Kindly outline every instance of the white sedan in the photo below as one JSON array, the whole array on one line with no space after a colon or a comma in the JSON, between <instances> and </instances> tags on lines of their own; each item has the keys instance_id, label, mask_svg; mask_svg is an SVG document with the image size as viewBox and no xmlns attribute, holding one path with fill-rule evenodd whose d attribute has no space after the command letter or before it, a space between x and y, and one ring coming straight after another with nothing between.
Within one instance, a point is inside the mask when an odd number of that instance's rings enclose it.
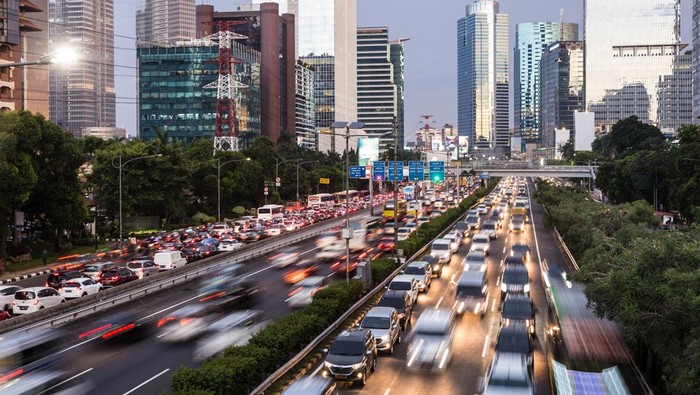
<instances>
[{"instance_id":1,"label":"white sedan","mask_svg":"<svg viewBox=\"0 0 700 395\"><path fill-rule=\"evenodd\" d=\"M91 279L91 278L84 277L82 278L75 278L67 281L59 291L60 295L67 299L83 297L97 293L103 289L103 285Z\"/></svg>"}]
</instances>

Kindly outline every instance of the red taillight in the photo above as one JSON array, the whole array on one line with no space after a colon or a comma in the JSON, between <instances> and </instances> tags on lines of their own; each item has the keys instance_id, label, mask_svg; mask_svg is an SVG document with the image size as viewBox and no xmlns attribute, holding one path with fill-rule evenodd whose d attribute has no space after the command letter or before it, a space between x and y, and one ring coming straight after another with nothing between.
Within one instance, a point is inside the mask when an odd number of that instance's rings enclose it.
<instances>
[{"instance_id":1,"label":"red taillight","mask_svg":"<svg viewBox=\"0 0 700 395\"><path fill-rule=\"evenodd\" d=\"M133 323L116 329L106 333L102 335L102 339L107 339L114 336L124 332L132 329L136 327L137 326Z\"/></svg>"},{"instance_id":2,"label":"red taillight","mask_svg":"<svg viewBox=\"0 0 700 395\"><path fill-rule=\"evenodd\" d=\"M158 321L157 327L161 327L167 323L174 320L175 318L176 317L169 316L164 318L163 318Z\"/></svg>"},{"instance_id":3,"label":"red taillight","mask_svg":"<svg viewBox=\"0 0 700 395\"><path fill-rule=\"evenodd\" d=\"M193 318L184 318L180 320L180 326L185 326L189 324L190 323L196 319Z\"/></svg>"},{"instance_id":4,"label":"red taillight","mask_svg":"<svg viewBox=\"0 0 700 395\"><path fill-rule=\"evenodd\" d=\"M113 325L109 324L105 324L105 325L80 334L79 336L79 340L80 339L84 338L101 331L109 328Z\"/></svg>"},{"instance_id":5,"label":"red taillight","mask_svg":"<svg viewBox=\"0 0 700 395\"><path fill-rule=\"evenodd\" d=\"M0 377L0 383L3 383L12 379L22 374L23 373L23 369L19 369L17 370L12 372L4 376Z\"/></svg>"},{"instance_id":6,"label":"red taillight","mask_svg":"<svg viewBox=\"0 0 700 395\"><path fill-rule=\"evenodd\" d=\"M225 295L225 293L226 292L222 291L202 298L201 297L200 302L203 302Z\"/></svg>"}]
</instances>

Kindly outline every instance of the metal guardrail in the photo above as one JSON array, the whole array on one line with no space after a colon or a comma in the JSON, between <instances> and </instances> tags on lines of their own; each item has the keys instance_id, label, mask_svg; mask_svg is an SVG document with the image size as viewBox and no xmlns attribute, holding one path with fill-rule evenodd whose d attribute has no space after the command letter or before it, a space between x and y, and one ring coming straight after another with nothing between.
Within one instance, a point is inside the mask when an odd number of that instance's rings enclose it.
<instances>
[{"instance_id":1,"label":"metal guardrail","mask_svg":"<svg viewBox=\"0 0 700 395\"><path fill-rule=\"evenodd\" d=\"M434 240L441 238L446 234L467 214L465 210L454 222L450 224L437 236L415 253L379 284L353 305L350 308L303 349L286 363L271 375L250 393L252 395L262 395L274 383L285 375L295 366L305 358L313 350L331 334L335 331L351 316L378 293L384 289L392 279L402 271L407 265L425 252L429 248ZM469 208L474 208L479 202Z\"/></svg>"},{"instance_id":2,"label":"metal guardrail","mask_svg":"<svg viewBox=\"0 0 700 395\"><path fill-rule=\"evenodd\" d=\"M0 322L0 334L14 330L24 330L57 327L128 302L200 277L218 270L223 266L259 257L271 251L309 239L329 229L343 224L346 219L338 217L335 219L321 222L280 236L267 239L245 246L238 250L217 255L180 268L159 273L148 278L105 290L99 293L72 301L61 305ZM354 217L368 214L369 208L350 215Z\"/></svg>"}]
</instances>

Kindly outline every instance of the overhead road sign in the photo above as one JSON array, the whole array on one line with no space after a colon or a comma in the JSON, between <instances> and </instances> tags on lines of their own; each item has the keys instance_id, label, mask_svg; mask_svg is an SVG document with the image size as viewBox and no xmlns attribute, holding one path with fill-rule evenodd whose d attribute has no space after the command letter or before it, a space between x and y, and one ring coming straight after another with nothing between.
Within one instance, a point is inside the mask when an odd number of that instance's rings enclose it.
<instances>
[{"instance_id":1,"label":"overhead road sign","mask_svg":"<svg viewBox=\"0 0 700 395\"><path fill-rule=\"evenodd\" d=\"M384 181L386 177L386 167L385 162L381 161L374 161L373 164L373 176L374 180L379 181Z\"/></svg>"},{"instance_id":2,"label":"overhead road sign","mask_svg":"<svg viewBox=\"0 0 700 395\"><path fill-rule=\"evenodd\" d=\"M445 179L445 162L441 161L430 161L429 164L430 181L435 182L443 182Z\"/></svg>"},{"instance_id":3,"label":"overhead road sign","mask_svg":"<svg viewBox=\"0 0 700 395\"><path fill-rule=\"evenodd\" d=\"M425 177L424 174L424 162L420 161L409 161L408 164L409 181L423 181Z\"/></svg>"},{"instance_id":4,"label":"overhead road sign","mask_svg":"<svg viewBox=\"0 0 700 395\"><path fill-rule=\"evenodd\" d=\"M362 179L366 178L366 168L363 166L350 166L349 171L349 177L353 179Z\"/></svg>"}]
</instances>

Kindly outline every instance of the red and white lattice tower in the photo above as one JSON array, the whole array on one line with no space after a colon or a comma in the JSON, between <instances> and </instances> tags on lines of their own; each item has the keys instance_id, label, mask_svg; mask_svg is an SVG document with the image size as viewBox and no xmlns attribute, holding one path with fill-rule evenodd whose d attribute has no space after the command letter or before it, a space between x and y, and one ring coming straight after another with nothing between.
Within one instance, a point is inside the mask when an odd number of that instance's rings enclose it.
<instances>
[{"instance_id":1,"label":"red and white lattice tower","mask_svg":"<svg viewBox=\"0 0 700 395\"><path fill-rule=\"evenodd\" d=\"M235 80L235 74L233 68L235 62L232 50L234 40L246 39L246 36L231 31L232 26L237 23L233 21L221 21L219 25L219 32L203 38L219 44L219 73L218 80L207 85L203 88L217 88L214 147L214 151L238 151L238 140L236 112L236 93L239 88L247 88L247 86Z\"/></svg>"}]
</instances>

